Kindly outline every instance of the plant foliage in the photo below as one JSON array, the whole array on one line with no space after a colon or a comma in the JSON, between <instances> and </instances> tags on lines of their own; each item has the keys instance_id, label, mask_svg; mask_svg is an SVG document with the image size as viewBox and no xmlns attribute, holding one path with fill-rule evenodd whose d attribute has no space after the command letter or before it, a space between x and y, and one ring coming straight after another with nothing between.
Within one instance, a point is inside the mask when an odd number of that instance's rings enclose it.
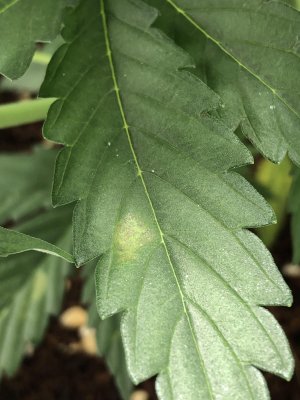
<instances>
[{"instance_id":1,"label":"plant foliage","mask_svg":"<svg viewBox=\"0 0 300 400\"><path fill-rule=\"evenodd\" d=\"M11 375L16 371L26 351L37 345L41 340L48 323L49 315L56 315L60 312L66 277L70 275L70 265L64 259L29 251L24 254L19 254L0 260L0 289L1 293L0 310L0 376L4 373ZM17 230L45 240L71 251L71 223L72 207L67 206L54 210L50 209L50 188L54 161L57 151L38 148L32 153L24 155L0 155L0 168L6 172L6 179L0 182L0 198L2 222L12 218L17 222ZM132 386L127 373L120 334L118 317L102 321L97 317L94 278L94 265L84 269L84 280L82 302L88 305L89 319L89 325L96 330L96 336L99 349L107 361L116 379L117 384L124 399L128 398ZM4 240L12 231L5 230ZM30 239L30 245L36 244ZM27 221L20 224L20 220Z\"/></svg>"},{"instance_id":2,"label":"plant foliage","mask_svg":"<svg viewBox=\"0 0 300 400\"><path fill-rule=\"evenodd\" d=\"M290 198L290 210L292 214L292 230L293 248L294 252L293 261L299 264L300 262L300 172L299 168L295 168L293 179L293 185Z\"/></svg>"},{"instance_id":3,"label":"plant foliage","mask_svg":"<svg viewBox=\"0 0 300 400\"><path fill-rule=\"evenodd\" d=\"M284 334L272 316L262 305L291 305L291 295L267 250L258 238L247 229L275 222L273 211L252 186L232 169L254 161L251 155L233 132L240 123L244 132L267 157L277 162L287 153L296 163L300 163L299 116L299 81L296 76L299 65L299 14L292 8L278 1L204 0L165 0L159 25L168 30L178 43L196 57L198 77L188 70L194 66L194 59L154 26L159 12L139 0L84 0L67 12L62 36L66 43L57 50L49 66L39 96L59 99L51 106L44 128L45 138L64 145L57 158L53 188L53 205L59 206L76 201L73 218L74 259L78 266L97 258L96 276L97 306L101 318L108 318L107 332L115 331L121 314L121 331L130 377L136 383L157 374L157 391L160 399L268 399L268 392L259 368L289 379L293 370L293 360ZM72 257L62 249L41 240L3 229L0 233L0 251L4 255L30 249L52 252L71 261ZM0 71L14 78L25 71L35 41L43 37L38 28L31 30L24 57L17 39L12 37L13 46L0 61ZM117 371L113 348L121 348L119 340L105 344L105 336L98 340L125 394L128 382L124 369ZM12 2L5 0L0 19L7 13L14 20L21 19L17 7L33 5L35 0ZM42 5L56 11L52 28L57 31L61 15L61 5L45 0ZM84 296L91 303L93 296L89 280ZM15 55L18 51L26 61L20 67ZM9 32L8 25L1 25L2 32ZM42 10L37 15L45 16Z\"/></svg>"},{"instance_id":4,"label":"plant foliage","mask_svg":"<svg viewBox=\"0 0 300 400\"><path fill-rule=\"evenodd\" d=\"M231 127L237 127L240 123L243 132L265 156L275 162L280 162L287 151L295 163L300 164L300 143L299 139L300 121L300 85L298 77L300 66L300 19L298 11L281 1L252 0L247 2L243 0L170 0L162 1L154 0L146 0L161 10L161 24L176 41L193 55L197 62L198 72L203 80L222 97L223 106L220 110L220 115Z\"/></svg>"},{"instance_id":5,"label":"plant foliage","mask_svg":"<svg viewBox=\"0 0 300 400\"><path fill-rule=\"evenodd\" d=\"M63 11L69 0L0 0L0 72L11 79L15 79L23 75L26 70L29 66L35 50L35 42L48 42L54 39L60 30Z\"/></svg>"},{"instance_id":6,"label":"plant foliage","mask_svg":"<svg viewBox=\"0 0 300 400\"><path fill-rule=\"evenodd\" d=\"M183 68L192 65L192 60L160 32L150 26L158 16L155 10L138 1L102 1L100 11L98 1L84 1L69 15L63 35L67 43L53 57L40 95L61 98L51 108L44 130L45 137L67 145L58 157L53 194L54 203L58 205L80 199L74 213L74 253L78 265L102 255L97 267L98 308L102 318L126 309L122 322L122 332L131 378L137 382L159 373L157 388L161 398L215 398L222 394L223 398L267 398L267 390L260 374L251 364L289 378L293 364L284 337L270 314L261 308L262 304L290 304L290 295L266 250L255 236L242 228L267 224L273 220L272 212L260 196L238 175L228 170L251 161L251 156L230 131L212 112L220 106L220 99L198 79ZM227 371L220 380L220 370Z\"/></svg>"}]
</instances>

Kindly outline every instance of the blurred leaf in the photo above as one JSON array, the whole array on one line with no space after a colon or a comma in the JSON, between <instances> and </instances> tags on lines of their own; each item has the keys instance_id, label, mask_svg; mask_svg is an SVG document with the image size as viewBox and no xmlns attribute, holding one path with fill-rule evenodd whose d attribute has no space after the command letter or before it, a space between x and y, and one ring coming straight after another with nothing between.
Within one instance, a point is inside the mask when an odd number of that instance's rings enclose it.
<instances>
[{"instance_id":1,"label":"blurred leaf","mask_svg":"<svg viewBox=\"0 0 300 400\"><path fill-rule=\"evenodd\" d=\"M69 265L64 259L53 257L35 252L26 252L28 253L14 255L6 259L0 259L0 291L1 295L0 306L0 375L4 372L11 375L16 371L29 345L35 345L41 340L48 323L49 316L57 314L60 310L65 284L65 277L69 270ZM71 247L71 228L70 221L72 208L68 207L54 210L38 216L26 223L18 226L19 230L46 240L70 251ZM1 239L0 246L3 247L2 238Z\"/></svg>"},{"instance_id":2,"label":"blurred leaf","mask_svg":"<svg viewBox=\"0 0 300 400\"><path fill-rule=\"evenodd\" d=\"M300 81L298 76L300 68L300 13L281 1L243 0L169 0L164 2L157 0L147 0L147 2L158 7L161 11L161 20L159 24L171 34L179 45L183 46L196 60L198 68L197 73L222 97L223 105L219 112L226 123L234 129L240 124L244 133L266 157L275 162L282 161L287 151L293 161L300 166L300 143L299 139L300 123ZM165 6L168 2L170 7Z\"/></svg>"},{"instance_id":3,"label":"blurred leaf","mask_svg":"<svg viewBox=\"0 0 300 400\"><path fill-rule=\"evenodd\" d=\"M70 269L67 263L62 259L34 252L14 255L0 261L0 376L4 371L10 375L15 372L28 348L39 343L46 329L50 315L57 315L60 311L62 299L65 287L65 278ZM0 175L0 214L2 222L12 218L16 220L27 219L27 223L19 225L15 228L21 231L58 245L71 251L71 230L72 208L69 206L51 210L50 199L52 171L57 151L38 148L31 154L0 155L0 169L6 173ZM86 277L83 295L83 301L89 305L89 324L96 329L98 346L101 354L106 359L124 399L128 399L132 388L132 384L127 373L124 352L120 335L119 318L115 317L105 321L101 321L96 310L96 302L94 278L94 266L81 269ZM13 236L13 250L18 251L16 246L22 243ZM44 211L39 215L32 218L31 214L38 211ZM1 239L1 227L0 230L0 251L4 243ZM40 241L34 238L34 243L40 245ZM16 234L11 231L3 231L10 234ZM29 241L27 235L24 240Z\"/></svg>"},{"instance_id":4,"label":"blurred leaf","mask_svg":"<svg viewBox=\"0 0 300 400\"><path fill-rule=\"evenodd\" d=\"M11 79L16 79L25 73L31 62L35 49L35 42L48 42L54 40L60 31L62 20L63 11L69 0L3 0L0 4L0 73Z\"/></svg>"},{"instance_id":5,"label":"blurred leaf","mask_svg":"<svg viewBox=\"0 0 300 400\"><path fill-rule=\"evenodd\" d=\"M58 37L50 44L45 45L42 49L38 50L34 55L31 63L28 69L22 77L16 80L12 81L4 77L0 82L0 86L1 90L19 91L22 95L24 91L28 91L33 93L38 92L43 81L45 76L47 67L50 60L54 52L62 43L62 38Z\"/></svg>"},{"instance_id":6,"label":"blurred leaf","mask_svg":"<svg viewBox=\"0 0 300 400\"><path fill-rule=\"evenodd\" d=\"M293 262L300 264L300 169L295 167L293 175L293 184L290 197L290 202L289 206L292 214L292 230L293 250L294 254L293 255Z\"/></svg>"},{"instance_id":7,"label":"blurred leaf","mask_svg":"<svg viewBox=\"0 0 300 400\"><path fill-rule=\"evenodd\" d=\"M291 295L268 252L259 239L244 228L261 226L273 222L273 212L257 192L232 169L253 160L251 155L218 116L219 98L202 82L185 69L192 64L190 57L159 31L151 27L157 15L155 10L136 0L84 0L68 17L63 34L66 44L59 49L51 60L41 92L42 96L59 98L50 109L44 131L45 137L66 145L58 156L53 193L54 204L59 205L78 200L74 213L74 252L78 265L101 256L96 269L97 307L102 318L123 312L121 329L129 373L135 384L157 374L157 389L160 399L268 399L266 384L256 366L289 379L293 370L293 359L283 333L268 311L260 306L276 304L291 305Z\"/></svg>"},{"instance_id":8,"label":"blurred leaf","mask_svg":"<svg viewBox=\"0 0 300 400\"><path fill-rule=\"evenodd\" d=\"M82 302L89 305L88 311L89 319L89 326L95 328L96 332L96 337L99 354L105 358L107 364L113 375L123 399L128 399L133 387L133 385L128 375L124 351L120 331L120 317L117 315L105 320L100 320L96 307L96 294L94 273L95 267L95 263L90 263L90 264L82 268L83 275L85 279L82 296Z\"/></svg>"},{"instance_id":9,"label":"blurred leaf","mask_svg":"<svg viewBox=\"0 0 300 400\"><path fill-rule=\"evenodd\" d=\"M254 180L265 189L265 194L268 190L270 194L267 200L272 207L277 218L277 223L269 226L258 229L258 234L266 245L270 248L275 241L284 224L287 211L287 206L290 188L291 187L292 179L290 175L291 164L288 158L286 157L281 164L277 165L272 163L269 161L264 159L259 162L256 170Z\"/></svg>"},{"instance_id":10,"label":"blurred leaf","mask_svg":"<svg viewBox=\"0 0 300 400\"><path fill-rule=\"evenodd\" d=\"M0 175L0 223L2 224L9 220L17 220L38 210L44 207L48 208L51 204L51 194L52 184L51 180L53 175L54 165L57 154L57 150L47 150L40 148L36 148L32 153L10 154L8 155L0 154L0 170L5 172Z\"/></svg>"}]
</instances>

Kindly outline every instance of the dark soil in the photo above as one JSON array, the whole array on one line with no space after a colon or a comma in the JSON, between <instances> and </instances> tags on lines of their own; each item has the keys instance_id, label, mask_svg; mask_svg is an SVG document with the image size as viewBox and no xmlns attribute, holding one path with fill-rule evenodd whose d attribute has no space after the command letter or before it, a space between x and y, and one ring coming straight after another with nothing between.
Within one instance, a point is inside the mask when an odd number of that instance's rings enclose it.
<instances>
[{"instance_id":1,"label":"dark soil","mask_svg":"<svg viewBox=\"0 0 300 400\"><path fill-rule=\"evenodd\" d=\"M2 129L0 136L0 152L18 152L30 149L32 146L42 140L41 132L42 124L38 122L34 124L17 127L10 129ZM18 100L16 94L8 92L2 92L0 95L0 103L7 103L12 102Z\"/></svg>"},{"instance_id":2,"label":"dark soil","mask_svg":"<svg viewBox=\"0 0 300 400\"><path fill-rule=\"evenodd\" d=\"M13 378L4 377L0 385L0 400L120 400L119 396L112 377L102 359L82 353L75 353L70 351L69 344L78 341L77 331L62 328L57 319L52 317L44 339L32 355L25 358L17 374ZM288 336L296 362L295 373L290 383L270 374L265 374L271 393L272 400L300 400L300 278L287 278L287 282L294 294L294 303L291 308L275 307L270 308ZM29 150L33 145L42 140L40 123L32 125L5 130L0 133L0 152L12 152ZM289 221L287 221L285 228L279 237L272 252L276 262L280 268L291 260L291 241L289 231ZM66 294L63 309L79 304L81 281L78 277L71 281L70 287ZM149 400L156 400L153 380L149 380L140 386L149 393ZM15 100L14 96L8 93L1 95L0 103Z\"/></svg>"}]
</instances>

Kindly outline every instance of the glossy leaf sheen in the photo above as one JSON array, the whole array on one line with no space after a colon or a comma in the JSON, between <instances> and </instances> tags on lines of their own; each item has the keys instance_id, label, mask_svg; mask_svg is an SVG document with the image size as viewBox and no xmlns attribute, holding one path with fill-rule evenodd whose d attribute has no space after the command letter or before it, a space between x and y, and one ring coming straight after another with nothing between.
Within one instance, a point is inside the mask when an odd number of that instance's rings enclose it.
<instances>
[{"instance_id":1,"label":"glossy leaf sheen","mask_svg":"<svg viewBox=\"0 0 300 400\"><path fill-rule=\"evenodd\" d=\"M31 252L25 254L19 254L0 261L0 375L4 372L10 375L16 372L25 352L38 344L42 338L48 323L49 316L59 314L65 287L65 278L70 269L68 265L62 259L43 254ZM72 208L64 207L54 211L50 211L50 196L52 173L56 151L39 149L30 154L0 155L0 169L5 172L5 178L0 175L0 215L4 221L8 219L29 219L28 223L21 225L17 225L17 229L55 243L67 249L71 248L71 220ZM118 316L102 322L97 315L94 279L94 268L84 268L86 282L84 286L83 301L89 304L89 324L96 329L98 345L116 379L117 383L124 398L128 398L132 386L127 375L124 354L121 341ZM37 211L41 212L46 207L45 213L37 217L31 217Z\"/></svg>"},{"instance_id":2,"label":"glossy leaf sheen","mask_svg":"<svg viewBox=\"0 0 300 400\"><path fill-rule=\"evenodd\" d=\"M283 333L271 315L260 305L291 304L291 296L270 255L258 238L243 228L268 224L274 220L272 210L247 182L230 169L252 161L249 152L224 125L211 114L219 105L219 98L203 83L183 68L191 64L190 58L159 31L151 27L158 13L138 0L119 0L101 1L101 14L96 0L84 0L69 18L63 36L68 43L58 50L49 67L40 95L60 98L51 108L44 129L45 137L66 145L57 159L53 196L55 205L78 200L74 215L74 241L76 262L81 264L102 254L96 273L98 311L103 318L124 310L121 326L129 372L136 383L158 373L157 389L160 399L192 400L201 399L268 399L268 393L262 375L254 366L290 378L293 368L293 361Z\"/></svg>"},{"instance_id":3,"label":"glossy leaf sheen","mask_svg":"<svg viewBox=\"0 0 300 400\"><path fill-rule=\"evenodd\" d=\"M281 161L287 151L294 163L300 164L300 143L299 139L300 123L300 82L299 78L300 62L300 13L282 1L242 0L166 0L173 8L181 14L181 22L177 26L177 36L186 35L185 21L194 31L191 35L193 41L184 44L205 70L207 82L222 98L225 106L220 114L234 126L241 123L243 132L258 148L265 156L275 162ZM207 39L207 43L203 45L203 34ZM149 3L159 3L154 0Z\"/></svg>"}]
</instances>

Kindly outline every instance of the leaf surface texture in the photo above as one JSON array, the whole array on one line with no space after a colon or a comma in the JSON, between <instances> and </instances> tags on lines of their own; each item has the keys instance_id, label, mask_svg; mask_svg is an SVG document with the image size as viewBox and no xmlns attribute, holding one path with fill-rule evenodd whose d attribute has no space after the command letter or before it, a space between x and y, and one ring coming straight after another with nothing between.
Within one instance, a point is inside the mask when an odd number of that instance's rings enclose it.
<instances>
[{"instance_id":1,"label":"leaf surface texture","mask_svg":"<svg viewBox=\"0 0 300 400\"><path fill-rule=\"evenodd\" d=\"M35 49L35 42L48 42L53 40L60 31L63 11L69 0L1 0L0 5L0 73L12 79L16 79L23 75L29 66Z\"/></svg>"},{"instance_id":2,"label":"leaf surface texture","mask_svg":"<svg viewBox=\"0 0 300 400\"><path fill-rule=\"evenodd\" d=\"M165 2L149 0L148 2L161 8L163 16L168 22L176 36L176 40L191 53L196 60L201 74L208 84L212 88L221 96L224 103L219 113L233 128L240 124L244 133L266 157L275 162L281 162L286 152L296 164L300 165L300 142L299 138L300 122L300 83L299 79L300 61L300 13L290 6L280 1L253 0L246 2L242 0L169 0ZM171 7L165 7L167 2ZM171 8L175 11L172 15Z\"/></svg>"},{"instance_id":3,"label":"leaf surface texture","mask_svg":"<svg viewBox=\"0 0 300 400\"><path fill-rule=\"evenodd\" d=\"M101 256L96 272L98 310L102 318L123 311L121 328L130 376L136 383L158 373L157 389L160 399L268 399L268 393L265 382L256 367L290 378L293 368L293 361L284 335L272 316L260 305L291 304L290 293L276 268L270 255L258 238L244 228L268 224L274 220L272 211L262 198L233 168L252 161L251 155L230 130L214 115L221 101L206 85L184 69L192 64L191 58L158 30L151 27L158 13L139 1L114 0L100 1L86 0L69 16L63 34L66 44L54 55L41 90L41 96L60 98L51 108L44 129L45 137L66 145L58 156L53 193L54 204L59 205L78 200L74 215L74 249L77 265Z\"/></svg>"},{"instance_id":4,"label":"leaf surface texture","mask_svg":"<svg viewBox=\"0 0 300 400\"><path fill-rule=\"evenodd\" d=\"M4 224L8 220L13 220L17 221L21 218L29 215L44 207L50 208L51 200L51 180L53 173L53 168L58 151L51 151L38 148L29 154L2 154L0 157L0 170L5 172L0 175L0 223Z\"/></svg>"},{"instance_id":5,"label":"leaf surface texture","mask_svg":"<svg viewBox=\"0 0 300 400\"><path fill-rule=\"evenodd\" d=\"M43 337L50 315L57 315L61 309L62 299L65 288L65 280L70 271L70 266L62 259L34 252L28 252L24 254L13 255L6 259L0 260L0 289L1 293L0 310L0 376L4 372L10 375L15 373L24 355L31 348L36 346ZM2 222L12 219L17 221L16 229L59 245L59 246L71 251L71 223L72 209L68 206L53 211L50 207L50 199L52 172L57 151L38 148L31 154L0 155L0 169L5 172L5 179L0 180L0 198ZM86 280L83 290L82 301L89 305L89 325L96 329L98 346L109 365L124 398L128 398L132 385L127 375L124 354L121 341L118 316L102 322L99 318L96 309L96 302L93 266L82 269ZM19 219L28 222L20 224Z\"/></svg>"}]
</instances>

